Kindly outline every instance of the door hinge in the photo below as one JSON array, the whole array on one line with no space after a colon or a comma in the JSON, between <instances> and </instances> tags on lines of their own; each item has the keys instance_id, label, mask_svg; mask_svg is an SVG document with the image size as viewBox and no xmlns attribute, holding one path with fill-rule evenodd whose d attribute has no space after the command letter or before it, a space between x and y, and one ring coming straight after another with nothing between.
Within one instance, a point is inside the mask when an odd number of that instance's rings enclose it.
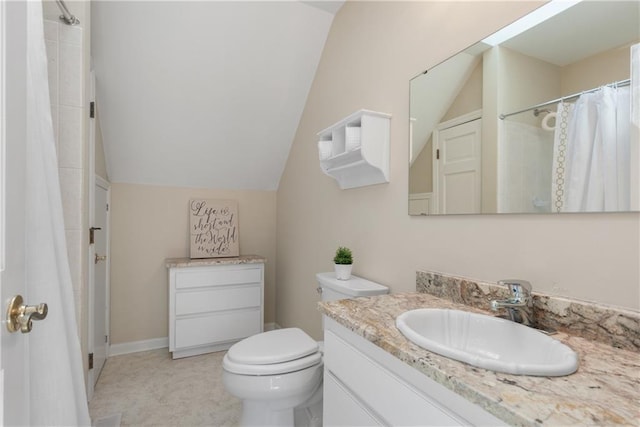
<instances>
[{"instance_id":1,"label":"door hinge","mask_svg":"<svg viewBox=\"0 0 640 427\"><path fill-rule=\"evenodd\" d=\"M105 335L105 343L108 343L108 335Z\"/></svg>"},{"instance_id":2,"label":"door hinge","mask_svg":"<svg viewBox=\"0 0 640 427\"><path fill-rule=\"evenodd\" d=\"M93 353L89 353L88 358L88 369L93 369L94 365L94 355Z\"/></svg>"},{"instance_id":3,"label":"door hinge","mask_svg":"<svg viewBox=\"0 0 640 427\"><path fill-rule=\"evenodd\" d=\"M106 204L106 211L109 211L109 204Z\"/></svg>"},{"instance_id":4,"label":"door hinge","mask_svg":"<svg viewBox=\"0 0 640 427\"><path fill-rule=\"evenodd\" d=\"M95 102L91 100L89 108L90 118L95 118Z\"/></svg>"},{"instance_id":5,"label":"door hinge","mask_svg":"<svg viewBox=\"0 0 640 427\"><path fill-rule=\"evenodd\" d=\"M95 242L95 231L97 230L101 230L101 228L99 227L90 227L89 232L89 244L94 244Z\"/></svg>"},{"instance_id":6,"label":"door hinge","mask_svg":"<svg viewBox=\"0 0 640 427\"><path fill-rule=\"evenodd\" d=\"M440 150L438 149L436 149L436 159L439 160L440 158Z\"/></svg>"}]
</instances>

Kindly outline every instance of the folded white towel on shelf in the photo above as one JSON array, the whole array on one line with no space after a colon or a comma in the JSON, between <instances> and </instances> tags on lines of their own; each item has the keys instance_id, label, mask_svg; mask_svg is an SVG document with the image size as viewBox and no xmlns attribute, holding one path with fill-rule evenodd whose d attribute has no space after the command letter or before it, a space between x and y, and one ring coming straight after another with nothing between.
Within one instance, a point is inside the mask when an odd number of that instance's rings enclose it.
<instances>
[{"instance_id":1,"label":"folded white towel on shelf","mask_svg":"<svg viewBox=\"0 0 640 427\"><path fill-rule=\"evenodd\" d=\"M349 126L345 130L345 147L346 151L352 151L360 148L361 144L361 127Z\"/></svg>"},{"instance_id":2,"label":"folded white towel on shelf","mask_svg":"<svg viewBox=\"0 0 640 427\"><path fill-rule=\"evenodd\" d=\"M332 146L332 141L328 140L319 140L318 143L319 156L320 160L324 160L329 158L330 156L331 158Z\"/></svg>"}]
</instances>

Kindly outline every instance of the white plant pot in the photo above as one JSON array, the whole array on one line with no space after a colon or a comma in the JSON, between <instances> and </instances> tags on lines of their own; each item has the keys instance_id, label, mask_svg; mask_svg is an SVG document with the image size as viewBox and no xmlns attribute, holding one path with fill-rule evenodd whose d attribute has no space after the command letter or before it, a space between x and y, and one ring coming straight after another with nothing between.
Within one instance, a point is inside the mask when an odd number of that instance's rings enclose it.
<instances>
[{"instance_id":1,"label":"white plant pot","mask_svg":"<svg viewBox=\"0 0 640 427\"><path fill-rule=\"evenodd\" d=\"M340 280L349 280L351 276L352 266L352 264L334 264L335 268L336 278Z\"/></svg>"}]
</instances>

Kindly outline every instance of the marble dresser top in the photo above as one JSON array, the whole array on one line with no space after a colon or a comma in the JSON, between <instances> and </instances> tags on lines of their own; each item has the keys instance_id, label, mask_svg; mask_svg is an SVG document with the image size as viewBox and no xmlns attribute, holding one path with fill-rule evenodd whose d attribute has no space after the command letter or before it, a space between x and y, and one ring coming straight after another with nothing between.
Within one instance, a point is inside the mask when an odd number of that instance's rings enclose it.
<instances>
[{"instance_id":1,"label":"marble dresser top","mask_svg":"<svg viewBox=\"0 0 640 427\"><path fill-rule=\"evenodd\" d=\"M175 258L165 259L166 268L188 267L203 266L232 265L258 263L266 263L266 258L256 255L242 255L238 257L210 258L199 259L183 258Z\"/></svg>"},{"instance_id":2,"label":"marble dresser top","mask_svg":"<svg viewBox=\"0 0 640 427\"><path fill-rule=\"evenodd\" d=\"M318 303L321 312L411 366L470 401L479 405L510 425L533 426L600 425L640 425L640 352L621 349L606 344L561 332L553 336L570 347L579 354L580 361L578 371L570 376L558 377L540 377L511 375L485 370L429 352L408 341L395 326L395 318L404 311L420 308L449 308L494 315L489 312L424 293L403 293Z\"/></svg>"}]
</instances>

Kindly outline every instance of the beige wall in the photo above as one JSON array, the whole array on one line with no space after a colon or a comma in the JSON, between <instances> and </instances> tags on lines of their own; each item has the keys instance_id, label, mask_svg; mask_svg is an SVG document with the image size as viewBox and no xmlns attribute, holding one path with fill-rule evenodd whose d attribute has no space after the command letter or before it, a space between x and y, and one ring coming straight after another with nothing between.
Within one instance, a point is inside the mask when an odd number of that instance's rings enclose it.
<instances>
[{"instance_id":1,"label":"beige wall","mask_svg":"<svg viewBox=\"0 0 640 427\"><path fill-rule=\"evenodd\" d=\"M483 108L482 102L483 92L483 69L482 60L479 60L466 82L445 114L439 122L443 122L457 118L463 115Z\"/></svg>"},{"instance_id":2,"label":"beige wall","mask_svg":"<svg viewBox=\"0 0 640 427\"><path fill-rule=\"evenodd\" d=\"M534 105L558 98L561 94L560 87L560 67L520 53L507 48L500 47L500 69L497 78L500 82L498 104L498 110L494 112L492 118L497 118L499 114L518 111L530 105ZM532 112L512 116L509 120L515 120L535 126L539 126L544 115L536 117Z\"/></svg>"},{"instance_id":3,"label":"beige wall","mask_svg":"<svg viewBox=\"0 0 640 427\"><path fill-rule=\"evenodd\" d=\"M627 45L598 54L566 66L562 68L561 80L562 96L574 94L586 90L592 89L601 85L627 79L630 77L630 46Z\"/></svg>"},{"instance_id":4,"label":"beige wall","mask_svg":"<svg viewBox=\"0 0 640 427\"><path fill-rule=\"evenodd\" d=\"M409 169L409 194L424 193L429 193L433 191L433 140L431 136L427 143L426 143Z\"/></svg>"},{"instance_id":5,"label":"beige wall","mask_svg":"<svg viewBox=\"0 0 640 427\"><path fill-rule=\"evenodd\" d=\"M482 62L480 60L473 70L471 74L445 114L440 121L441 122L456 118L482 108L483 71ZM433 167L432 163L433 156L432 152L433 148L432 135L431 135L411 166L409 172L409 190L410 194L421 193L433 192Z\"/></svg>"},{"instance_id":6,"label":"beige wall","mask_svg":"<svg viewBox=\"0 0 640 427\"><path fill-rule=\"evenodd\" d=\"M513 277L531 280L535 290L638 309L640 305L639 278L639 214L506 215L414 217L407 216L408 161L409 80L420 71L430 67L534 8L535 4L526 2L348 2L335 17L277 194L277 321L281 326L299 326L317 338L321 337L321 318L316 308L315 273L333 269L331 259L337 245L351 246L355 255L354 273L390 286L393 292L415 290L415 270L427 269L490 281ZM317 159L316 132L361 108L392 113L390 183L341 191L334 180L321 173Z\"/></svg>"},{"instance_id":7,"label":"beige wall","mask_svg":"<svg viewBox=\"0 0 640 427\"><path fill-rule=\"evenodd\" d=\"M240 254L257 254L267 258L265 273L265 322L273 322L275 318L276 204L276 193L272 191L253 191L198 189L111 183L111 343L115 344L168 337L168 280L164 260L170 257L189 257L188 212L188 200L194 198L229 199L238 201L240 246Z\"/></svg>"}]
</instances>

